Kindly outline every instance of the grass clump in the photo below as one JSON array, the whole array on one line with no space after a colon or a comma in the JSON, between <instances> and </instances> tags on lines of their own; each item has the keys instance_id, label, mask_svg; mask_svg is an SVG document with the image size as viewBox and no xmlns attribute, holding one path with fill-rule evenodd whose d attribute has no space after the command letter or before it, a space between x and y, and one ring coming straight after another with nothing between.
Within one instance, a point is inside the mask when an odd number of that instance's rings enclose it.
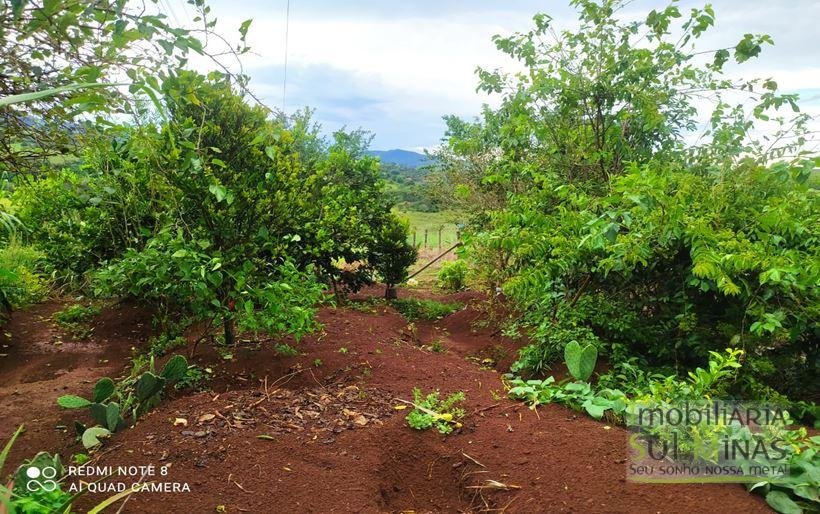
<instances>
[{"instance_id":1,"label":"grass clump","mask_svg":"<svg viewBox=\"0 0 820 514\"><path fill-rule=\"evenodd\" d=\"M79 304L75 304L53 314L53 318L58 325L69 333L76 339L87 339L91 334L94 328L90 326L90 321L100 313L100 308L92 306L86 306Z\"/></svg>"},{"instance_id":2,"label":"grass clump","mask_svg":"<svg viewBox=\"0 0 820 514\"><path fill-rule=\"evenodd\" d=\"M445 303L434 300L418 299L411 299L398 299L393 301L393 306L407 319L412 322L420 319L434 321L442 318L454 312L460 308L461 304L454 302Z\"/></svg>"}]
</instances>

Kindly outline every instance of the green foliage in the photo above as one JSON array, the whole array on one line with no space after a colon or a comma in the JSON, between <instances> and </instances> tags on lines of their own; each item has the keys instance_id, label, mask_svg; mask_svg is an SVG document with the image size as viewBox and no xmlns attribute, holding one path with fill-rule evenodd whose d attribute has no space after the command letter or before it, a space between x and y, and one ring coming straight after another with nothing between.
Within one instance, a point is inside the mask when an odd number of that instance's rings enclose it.
<instances>
[{"instance_id":1,"label":"green foliage","mask_svg":"<svg viewBox=\"0 0 820 514\"><path fill-rule=\"evenodd\" d=\"M742 349L727 349L723 352L711 352L707 368L698 367L688 374L688 379L681 379L673 375L665 377L655 375L648 377L630 366L621 366L619 374L625 372L638 377L643 386L632 385L633 389L627 402L627 411L637 406L661 406L691 401L693 405L707 398L723 396L737 378L742 365L739 360L743 355ZM773 434L768 430L759 435L764 438L776 438L790 443L790 453L788 458L789 476L772 481L764 480L746 485L749 489L763 494L771 507L781 513L794 512L788 509L795 504L809 511L819 505L820 477L817 461L817 453L820 448L820 438L807 436L806 429L789 430L784 427ZM721 430L717 437L738 438L746 437L742 427L687 426L671 429L667 428L656 435L667 441L675 432L677 449L684 451L691 447L693 435L698 436L693 430Z\"/></svg>"},{"instance_id":2,"label":"green foliage","mask_svg":"<svg viewBox=\"0 0 820 514\"><path fill-rule=\"evenodd\" d=\"M85 273L97 267L101 262L119 256L128 246L140 246L154 229L162 212L161 202L162 194L147 161L135 159L133 147L146 142L146 135L135 129L111 129L94 144L87 146L83 156L84 164L79 171L66 170L50 172L35 179L18 180L12 198L20 219L27 228L27 238L44 254L47 271L54 274L60 281L80 283Z\"/></svg>"},{"instance_id":3,"label":"green foliage","mask_svg":"<svg viewBox=\"0 0 820 514\"><path fill-rule=\"evenodd\" d=\"M56 482L64 476L65 472L58 455L52 455L46 452L40 452L32 458L25 460L18 468L14 476L14 482L11 513L23 513L40 514L66 511L74 496L62 490L59 485L52 489L38 485L50 480ZM40 472L37 478L33 479L27 475L28 468L37 468Z\"/></svg>"},{"instance_id":4,"label":"green foliage","mask_svg":"<svg viewBox=\"0 0 820 514\"><path fill-rule=\"evenodd\" d=\"M734 380L741 366L739 359L744 351L730 348L722 352L710 352L710 358L706 369L698 367L684 380L674 375L665 376L654 374L648 375L640 369L628 364L620 366L606 375L594 387L585 381L557 383L552 375L544 380L525 380L514 377L509 394L514 398L524 400L533 406L546 403L561 403L577 410L584 410L594 417L600 418L607 409L618 415L623 414L628 405L640 402L650 402L666 404L688 400L697 400L724 393ZM629 397L618 388L609 386L622 384L628 387ZM576 341L578 348L572 351L584 353ZM630 382L636 376L638 382Z\"/></svg>"},{"instance_id":5,"label":"green foliage","mask_svg":"<svg viewBox=\"0 0 820 514\"><path fill-rule=\"evenodd\" d=\"M511 369L512 373L540 376L550 369L551 365L560 360L564 355L565 347L574 341L585 346L597 346L601 344L599 339L587 327L572 327L556 326L549 322L541 322L532 333L531 337L535 342L519 349L519 358L512 364Z\"/></svg>"},{"instance_id":6,"label":"green foliage","mask_svg":"<svg viewBox=\"0 0 820 514\"><path fill-rule=\"evenodd\" d=\"M648 371L641 364L638 359L633 357L626 361L619 362L613 365L609 371L597 377L597 386L612 389L619 389L631 396L639 394L648 389L651 383L664 380L666 376L660 373Z\"/></svg>"},{"instance_id":7,"label":"green foliage","mask_svg":"<svg viewBox=\"0 0 820 514\"><path fill-rule=\"evenodd\" d=\"M100 308L92 306L86 306L79 304L75 304L53 313L53 318L61 328L67 331L76 339L84 339L90 336L93 329L89 326L89 322L100 313Z\"/></svg>"},{"instance_id":8,"label":"green foliage","mask_svg":"<svg viewBox=\"0 0 820 514\"><path fill-rule=\"evenodd\" d=\"M186 338L180 335L173 335L172 333L164 332L154 337L149 340L150 350L150 354L155 357L161 357L174 350L187 346L188 342Z\"/></svg>"},{"instance_id":9,"label":"green foliage","mask_svg":"<svg viewBox=\"0 0 820 514\"><path fill-rule=\"evenodd\" d=\"M385 220L370 251L369 260L381 278L389 289L407 279L409 266L415 262L418 254L417 250L408 242L409 226L407 221L394 214L390 213Z\"/></svg>"},{"instance_id":10,"label":"green foliage","mask_svg":"<svg viewBox=\"0 0 820 514\"><path fill-rule=\"evenodd\" d=\"M0 484L0 507L9 514L21 513L30 514L51 514L55 513L68 514L71 510L71 505L77 496L63 491L61 485L64 478L64 469L58 455L52 455L46 452L39 452L33 458L25 460L16 470L12 486L7 486L5 481ZM16 439L25 430L22 424L15 432L0 453L0 473L1 473L7 457ZM133 492L129 490L109 498L91 508L88 512L99 513L104 508ZM52 490L48 490L44 487L29 483L34 480L52 480L56 486ZM37 467L40 471L40 476L36 479L29 477L27 472L29 467ZM77 454L74 460L78 465L82 465L87 459L87 455ZM49 467L48 474L43 472ZM52 468L55 473L51 476Z\"/></svg>"},{"instance_id":11,"label":"green foliage","mask_svg":"<svg viewBox=\"0 0 820 514\"><path fill-rule=\"evenodd\" d=\"M627 404L626 396L619 389L595 388L586 382L555 383L555 378L551 376L543 380L532 380L514 379L510 382L513 387L509 389L509 395L513 398L529 402L534 409L538 404L555 403L564 405L577 410L583 410L596 419L602 418L606 411L611 411L613 415L620 416L626 408Z\"/></svg>"},{"instance_id":12,"label":"green foliage","mask_svg":"<svg viewBox=\"0 0 820 514\"><path fill-rule=\"evenodd\" d=\"M9 308L17 309L41 301L47 296L49 289L48 282L42 278L39 272L43 254L29 246L23 246L14 239L6 246L0 249L0 294Z\"/></svg>"},{"instance_id":13,"label":"green foliage","mask_svg":"<svg viewBox=\"0 0 820 514\"><path fill-rule=\"evenodd\" d=\"M650 368L672 368L681 374L728 343L746 349L746 359L773 364L774 373L761 366L744 370L758 383L800 400L818 389L820 353L816 320L820 311L818 251L820 216L817 190L808 185L816 160L805 159L806 115L798 112L795 95L779 93L773 80L733 81L723 75L723 65L732 57L739 63L757 55L772 40L764 35L745 35L738 45L711 52L707 63L695 43L715 22L709 6L683 15L674 4L651 12L644 20L624 21L616 16L624 2L617 0L575 0L581 26L575 31L557 29L548 15L538 14L532 31L494 39L499 49L522 63L527 73L479 72L480 89L502 96L499 109L486 109L477 123L448 118L448 144L439 158L443 187L471 216L465 232L466 254L478 282L493 290L498 285L523 315L522 325L531 330L535 346L525 349L526 367L543 369L563 349L550 342L553 334L585 326L603 356L642 356ZM715 109L696 145L687 146L686 137L699 127L695 98L703 93L715 102ZM756 137L755 122L768 122L779 128L765 140ZM726 91L744 91L739 105L728 105Z\"/></svg>"},{"instance_id":14,"label":"green foliage","mask_svg":"<svg viewBox=\"0 0 820 514\"><path fill-rule=\"evenodd\" d=\"M63 408L72 409L88 408L92 418L100 425L88 428L78 423L78 431L85 447L91 449L101 444L101 439L127 426L125 416L131 416L133 424L146 412L160 403L163 393L167 386L180 382L195 383L198 379L197 374L191 372L186 359L180 355L175 355L169 359L158 374L155 369L153 356L145 363L137 363L129 375L118 382L106 377L99 380L92 391L92 400L73 395L63 395L57 399L57 404Z\"/></svg>"},{"instance_id":15,"label":"green foliage","mask_svg":"<svg viewBox=\"0 0 820 514\"><path fill-rule=\"evenodd\" d=\"M299 355L301 353L297 349L290 345L285 343L280 343L275 346L275 349L278 354L284 357L294 357Z\"/></svg>"},{"instance_id":16,"label":"green foliage","mask_svg":"<svg viewBox=\"0 0 820 514\"><path fill-rule=\"evenodd\" d=\"M465 392L459 391L451 394L444 400L439 400L439 391L434 391L424 395L418 387L413 389L413 404L415 408L406 417L409 426L417 430L423 430L434 427L442 434L450 434L454 427L458 429L462 425L457 421L465 415L464 409L456 406L466 400Z\"/></svg>"},{"instance_id":17,"label":"green foliage","mask_svg":"<svg viewBox=\"0 0 820 514\"><path fill-rule=\"evenodd\" d=\"M789 460L789 475L783 479L775 481L763 481L747 484L747 489L764 495L767 503L774 510L782 514L789 514L816 511L820 506L820 467L817 462L820 457L820 436L807 437L804 430Z\"/></svg>"},{"instance_id":18,"label":"green foliage","mask_svg":"<svg viewBox=\"0 0 820 514\"><path fill-rule=\"evenodd\" d=\"M430 321L434 321L442 318L452 313L462 307L458 302L451 302L447 303L434 300L405 298L393 300L392 304L408 321L412 322L421 319Z\"/></svg>"},{"instance_id":19,"label":"green foliage","mask_svg":"<svg viewBox=\"0 0 820 514\"><path fill-rule=\"evenodd\" d=\"M150 301L166 311L184 314L195 320L225 319L238 322L241 327L249 330L300 335L314 328L313 305L322 297L322 289L310 275L298 272L290 262L275 268L262 262L241 261L237 255L232 268L223 268L224 258L221 253L211 250L208 240L201 240L193 245L185 241L180 233L173 238L166 231L151 240L143 251L128 251L123 257L98 273L96 287L98 294L127 294ZM229 272L234 274L229 280Z\"/></svg>"},{"instance_id":20,"label":"green foliage","mask_svg":"<svg viewBox=\"0 0 820 514\"><path fill-rule=\"evenodd\" d=\"M437 275L437 280L440 287L446 291L455 292L459 291L465 288L468 269L466 262L460 259L452 262L445 262L441 267Z\"/></svg>"},{"instance_id":21,"label":"green foliage","mask_svg":"<svg viewBox=\"0 0 820 514\"><path fill-rule=\"evenodd\" d=\"M223 325L226 343L233 343L235 329L299 336L315 327L313 307L322 296L323 288L316 278L330 284L335 291L355 290L368 282L377 267L391 281L408 266L406 236L397 241L394 236L405 228L392 215L382 194L377 161L363 154L368 140L367 134L336 132L333 144L326 144L310 126L308 112L294 119L291 126L269 119L263 107L250 107L225 78L214 73L206 77L189 72L178 72L161 84L170 118L157 132L146 131L146 138L126 141L129 153L150 155L156 191L161 192L163 217L143 245L134 245L97 275L99 294L131 294L196 321L218 320Z\"/></svg>"},{"instance_id":22,"label":"green foliage","mask_svg":"<svg viewBox=\"0 0 820 514\"><path fill-rule=\"evenodd\" d=\"M196 391L206 390L210 381L213 377L213 371L209 368L204 368L194 365L189 365L180 379L173 385L176 390L188 389Z\"/></svg>"},{"instance_id":23,"label":"green foliage","mask_svg":"<svg viewBox=\"0 0 820 514\"><path fill-rule=\"evenodd\" d=\"M157 104L158 78L171 69L184 65L190 53L207 56L217 53L205 51L209 36L213 36L215 21L209 19L210 9L204 2L190 1L199 22L194 30L172 26L164 15L150 13L139 2L123 0L116 5L79 3L68 0L15 0L0 4L0 33L8 42L25 40L27 44L8 44L1 47L0 60L4 64L0 87L4 94L3 104L16 103L12 108L6 106L0 110L0 137L8 143L0 151L0 169L17 173L38 173L48 162L69 160L78 143L94 141L101 128L110 125L111 113L138 115L145 113L147 104ZM238 46L231 53L238 55L246 52L245 38L247 26L243 25ZM126 87L109 87L126 79Z\"/></svg>"},{"instance_id":24,"label":"green foliage","mask_svg":"<svg viewBox=\"0 0 820 514\"><path fill-rule=\"evenodd\" d=\"M79 304L74 304L62 310L55 312L53 316L54 320L59 324L63 326L87 322L100 313L100 309L92 306L86 306Z\"/></svg>"},{"instance_id":25,"label":"green foliage","mask_svg":"<svg viewBox=\"0 0 820 514\"><path fill-rule=\"evenodd\" d=\"M567 367L572 376L578 380L585 381L589 379L593 372L597 361L597 350L594 345L589 344L582 348L578 342L574 340L566 345L564 354Z\"/></svg>"},{"instance_id":26,"label":"green foliage","mask_svg":"<svg viewBox=\"0 0 820 514\"><path fill-rule=\"evenodd\" d=\"M434 353L447 353L447 348L441 339L437 339L424 346L425 348Z\"/></svg>"},{"instance_id":27,"label":"green foliage","mask_svg":"<svg viewBox=\"0 0 820 514\"><path fill-rule=\"evenodd\" d=\"M394 163L380 162L380 172L385 182L385 192L394 204L403 210L409 210L426 213L436 212L440 208L429 194L425 179L429 171L426 166L412 168Z\"/></svg>"}]
</instances>

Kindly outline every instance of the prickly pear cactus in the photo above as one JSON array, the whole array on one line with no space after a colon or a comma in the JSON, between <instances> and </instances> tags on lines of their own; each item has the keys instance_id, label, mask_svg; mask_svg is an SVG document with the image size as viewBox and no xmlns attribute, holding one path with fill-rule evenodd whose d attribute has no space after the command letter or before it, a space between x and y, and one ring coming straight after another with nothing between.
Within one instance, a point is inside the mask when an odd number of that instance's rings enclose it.
<instances>
[{"instance_id":1,"label":"prickly pear cactus","mask_svg":"<svg viewBox=\"0 0 820 514\"><path fill-rule=\"evenodd\" d=\"M565 346L565 360L569 371L572 376L578 380L585 381L589 379L594 370L597 359L597 348L590 343L583 349L577 341L572 341Z\"/></svg>"},{"instance_id":2,"label":"prickly pear cactus","mask_svg":"<svg viewBox=\"0 0 820 514\"><path fill-rule=\"evenodd\" d=\"M115 392L115 384L111 378L105 377L97 382L93 390L92 398L94 403L101 403L108 399Z\"/></svg>"},{"instance_id":3,"label":"prickly pear cactus","mask_svg":"<svg viewBox=\"0 0 820 514\"><path fill-rule=\"evenodd\" d=\"M135 385L135 392L137 397L140 402L143 402L151 398L161 392L166 382L162 377L150 372L145 372L140 376Z\"/></svg>"},{"instance_id":4,"label":"prickly pear cactus","mask_svg":"<svg viewBox=\"0 0 820 514\"><path fill-rule=\"evenodd\" d=\"M180 355L175 355L167 362L160 374L161 377L170 382L175 382L183 378L188 368L188 363L184 356Z\"/></svg>"}]
</instances>

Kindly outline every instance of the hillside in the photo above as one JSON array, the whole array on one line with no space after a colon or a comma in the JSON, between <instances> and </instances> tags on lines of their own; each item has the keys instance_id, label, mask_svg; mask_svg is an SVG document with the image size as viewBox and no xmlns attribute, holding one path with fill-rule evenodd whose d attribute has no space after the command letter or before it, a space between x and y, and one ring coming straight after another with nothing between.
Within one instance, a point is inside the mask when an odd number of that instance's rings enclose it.
<instances>
[{"instance_id":1,"label":"hillside","mask_svg":"<svg viewBox=\"0 0 820 514\"><path fill-rule=\"evenodd\" d=\"M396 149L390 150L373 150L366 152L370 155L379 157L383 163L391 163L412 168L416 168L430 163L430 159L425 155L421 153L406 150Z\"/></svg>"}]
</instances>

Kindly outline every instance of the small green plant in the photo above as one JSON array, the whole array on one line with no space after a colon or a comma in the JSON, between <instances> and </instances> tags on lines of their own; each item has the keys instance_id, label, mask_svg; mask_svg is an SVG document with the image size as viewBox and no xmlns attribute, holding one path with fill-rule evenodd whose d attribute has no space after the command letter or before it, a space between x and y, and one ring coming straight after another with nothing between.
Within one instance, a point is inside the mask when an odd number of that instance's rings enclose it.
<instances>
[{"instance_id":1,"label":"small green plant","mask_svg":"<svg viewBox=\"0 0 820 514\"><path fill-rule=\"evenodd\" d=\"M280 343L275 345L275 349L278 354L284 357L294 357L299 355L301 353L297 349L290 345L285 343Z\"/></svg>"},{"instance_id":2,"label":"small green plant","mask_svg":"<svg viewBox=\"0 0 820 514\"><path fill-rule=\"evenodd\" d=\"M664 380L665 376L659 373L645 370L640 364L638 360L634 357L625 361L614 364L610 370L606 373L599 375L597 381L597 386L623 390L627 395L637 395L648 389L651 383Z\"/></svg>"},{"instance_id":3,"label":"small green plant","mask_svg":"<svg viewBox=\"0 0 820 514\"><path fill-rule=\"evenodd\" d=\"M153 357L149 358L148 369L144 371L141 365L137 363L129 376L118 383L107 377L100 379L93 388L91 400L75 395L65 395L58 398L57 402L62 408L73 409L89 408L92 418L100 425L86 428L82 423L76 422L77 430L85 447L91 449L100 445L102 439L128 425L123 416L130 414L134 423L144 413L160 403L165 387L184 378L188 370L187 360L179 354L169 360L158 375L155 371Z\"/></svg>"},{"instance_id":4,"label":"small green plant","mask_svg":"<svg viewBox=\"0 0 820 514\"><path fill-rule=\"evenodd\" d=\"M437 339L425 346L430 351L434 353L446 353L447 349L442 340L441 339Z\"/></svg>"},{"instance_id":5,"label":"small green plant","mask_svg":"<svg viewBox=\"0 0 820 514\"><path fill-rule=\"evenodd\" d=\"M174 336L167 333L163 333L155 337L152 337L149 342L150 348L150 354L156 357L160 357L163 356L169 352L187 346L188 342L186 338L180 335Z\"/></svg>"},{"instance_id":6,"label":"small green plant","mask_svg":"<svg viewBox=\"0 0 820 514\"><path fill-rule=\"evenodd\" d=\"M591 344L596 346L600 344L598 338L586 327L567 326L561 323L555 323L548 321L541 323L531 335L531 339L535 342L520 348L518 359L512 364L511 371L516 374L524 374L535 377L544 376L554 363L558 362L564 355L566 346L574 340L584 347Z\"/></svg>"},{"instance_id":7,"label":"small green plant","mask_svg":"<svg viewBox=\"0 0 820 514\"><path fill-rule=\"evenodd\" d=\"M782 514L817 512L820 508L820 468L817 463L820 458L820 436L807 437L804 429L792 432L797 434L800 440L795 443L796 450L791 453L788 466L789 475L783 478L771 481L765 480L747 484L747 489L763 495L768 505L776 511Z\"/></svg>"},{"instance_id":8,"label":"small green plant","mask_svg":"<svg viewBox=\"0 0 820 514\"><path fill-rule=\"evenodd\" d=\"M622 415L627 407L627 399L624 393L616 389L600 389L596 390L587 382L556 383L554 377L551 376L544 380L530 380L514 379L511 383L513 387L509 390L509 395L513 398L525 401L534 409L538 404L556 403L587 412L592 418L601 419L607 410L618 416Z\"/></svg>"},{"instance_id":9,"label":"small green plant","mask_svg":"<svg viewBox=\"0 0 820 514\"><path fill-rule=\"evenodd\" d=\"M465 415L464 409L456 405L465 401L466 395L462 390L451 394L443 401L439 399L439 391L437 390L424 395L419 388L413 388L413 402L414 410L407 415L406 420L411 427L420 431L434 427L442 434L450 434L454 428L461 428L461 424L458 420Z\"/></svg>"},{"instance_id":10,"label":"small green plant","mask_svg":"<svg viewBox=\"0 0 820 514\"><path fill-rule=\"evenodd\" d=\"M178 390L189 389L199 391L207 389L209 383L213 376L213 370L210 368L202 368L196 365L189 365L184 375L174 384L174 388Z\"/></svg>"},{"instance_id":11,"label":"small green plant","mask_svg":"<svg viewBox=\"0 0 820 514\"><path fill-rule=\"evenodd\" d=\"M397 299L392 302L394 307L407 319L412 322L421 319L432 321L440 319L456 311L461 308L461 304L454 302L447 303L424 299Z\"/></svg>"},{"instance_id":12,"label":"small green plant","mask_svg":"<svg viewBox=\"0 0 820 514\"><path fill-rule=\"evenodd\" d=\"M578 380L585 381L591 376L594 370L597 359L597 349L594 345L589 344L582 348L578 342L573 340L566 345L564 353L566 365L571 375Z\"/></svg>"},{"instance_id":13,"label":"small green plant","mask_svg":"<svg viewBox=\"0 0 820 514\"><path fill-rule=\"evenodd\" d=\"M369 314L374 314L377 312L377 308L385 305L385 300L382 298L375 298L371 297L363 300L348 300L343 303L343 307L359 312Z\"/></svg>"},{"instance_id":14,"label":"small green plant","mask_svg":"<svg viewBox=\"0 0 820 514\"><path fill-rule=\"evenodd\" d=\"M74 339L85 339L89 337L94 329L88 324L92 319L100 313L100 309L93 306L86 306L79 304L75 304L54 313L53 318L59 326L71 334Z\"/></svg>"},{"instance_id":15,"label":"small green plant","mask_svg":"<svg viewBox=\"0 0 820 514\"><path fill-rule=\"evenodd\" d=\"M76 465L81 466L88 462L90 459L89 455L84 453L73 454L71 461L72 460Z\"/></svg>"},{"instance_id":16,"label":"small green plant","mask_svg":"<svg viewBox=\"0 0 820 514\"><path fill-rule=\"evenodd\" d=\"M54 313L53 317L58 324L65 325L81 323L88 321L99 314L100 309L92 306L84 306L80 304L75 304Z\"/></svg>"},{"instance_id":17,"label":"small green plant","mask_svg":"<svg viewBox=\"0 0 820 514\"><path fill-rule=\"evenodd\" d=\"M340 347L338 350L338 353L340 353L344 355L347 355L349 352L348 348L344 347Z\"/></svg>"},{"instance_id":18,"label":"small green plant","mask_svg":"<svg viewBox=\"0 0 820 514\"><path fill-rule=\"evenodd\" d=\"M455 260L457 261L446 262L442 265L437 275L437 280L440 287L446 291L455 292L460 291L465 288L467 272L468 270L465 260Z\"/></svg>"},{"instance_id":19,"label":"small green plant","mask_svg":"<svg viewBox=\"0 0 820 514\"><path fill-rule=\"evenodd\" d=\"M323 360L318 358L313 361L314 368L315 367L321 367L323 364Z\"/></svg>"}]
</instances>

